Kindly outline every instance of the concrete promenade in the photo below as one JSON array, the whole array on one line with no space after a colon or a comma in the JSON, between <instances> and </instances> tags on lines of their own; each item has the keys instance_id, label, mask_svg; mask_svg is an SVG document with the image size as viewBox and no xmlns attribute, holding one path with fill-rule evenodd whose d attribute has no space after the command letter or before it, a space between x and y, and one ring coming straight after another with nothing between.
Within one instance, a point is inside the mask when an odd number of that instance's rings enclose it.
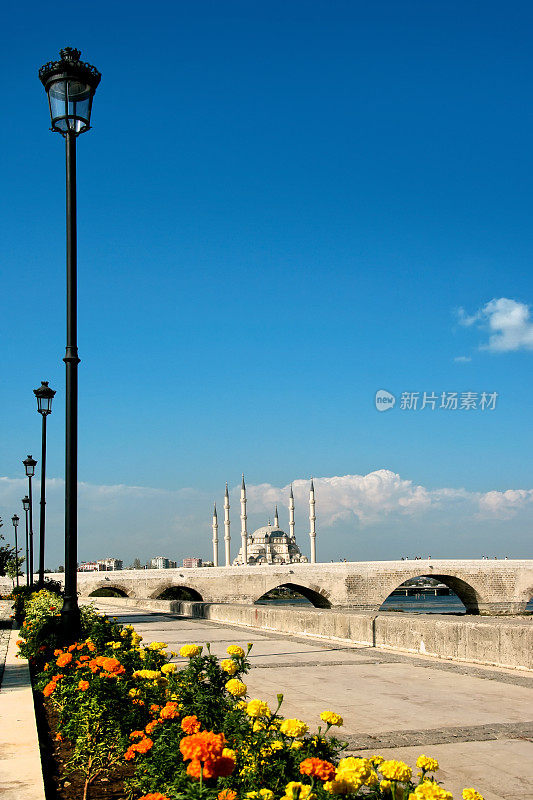
<instances>
[{"instance_id":1,"label":"concrete promenade","mask_svg":"<svg viewBox=\"0 0 533 800\"><path fill-rule=\"evenodd\" d=\"M340 732L351 753L366 754L374 752L404 760L413 765L420 753L436 757L442 766L437 776L458 800L464 787L476 787L487 800L533 800L533 678L530 672L448 662L427 657L406 655L364 646L348 645L287 635L239 628L235 626L110 605L109 601L101 605L102 611L134 626L148 641L164 641L175 651L184 643L211 641L214 654L222 655L229 644L254 642L250 657L253 667L246 680L250 697L259 697L276 706L275 695L281 691L285 696L282 710L285 716L303 718L314 730L321 710L330 709L342 714L345 723Z\"/></svg>"}]
</instances>

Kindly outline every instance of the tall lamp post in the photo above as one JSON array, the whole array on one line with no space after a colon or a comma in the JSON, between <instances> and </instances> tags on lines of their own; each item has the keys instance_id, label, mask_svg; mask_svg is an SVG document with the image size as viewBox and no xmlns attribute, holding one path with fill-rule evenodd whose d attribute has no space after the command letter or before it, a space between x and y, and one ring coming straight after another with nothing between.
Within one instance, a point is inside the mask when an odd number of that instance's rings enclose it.
<instances>
[{"instance_id":1,"label":"tall lamp post","mask_svg":"<svg viewBox=\"0 0 533 800\"><path fill-rule=\"evenodd\" d=\"M29 498L29 561L27 564L27 571L29 570L30 579L29 583L33 586L33 513L32 490L32 479L35 473L35 467L37 463L30 454L26 458L23 462L29 483L29 490L28 494Z\"/></svg>"},{"instance_id":2,"label":"tall lamp post","mask_svg":"<svg viewBox=\"0 0 533 800\"><path fill-rule=\"evenodd\" d=\"M30 500L27 494L22 500L23 508L25 513L26 533L26 565L27 567L26 572L27 586L31 585L30 584L30 574L28 565L29 563L29 520Z\"/></svg>"},{"instance_id":3,"label":"tall lamp post","mask_svg":"<svg viewBox=\"0 0 533 800\"><path fill-rule=\"evenodd\" d=\"M78 425L78 372L77 327L77 247L76 224L76 137L89 129L93 96L102 76L95 67L80 60L81 51L68 47L60 50L60 60L49 62L40 68L39 77L48 96L52 131L60 133L65 138L66 156L66 218L67 240L66 256L67 276L67 337L65 358L66 370L66 437L65 460L65 593L62 614L62 625L65 638L72 638L77 634L80 620L77 593L77 451Z\"/></svg>"},{"instance_id":4,"label":"tall lamp post","mask_svg":"<svg viewBox=\"0 0 533 800\"><path fill-rule=\"evenodd\" d=\"M17 530L19 522L19 517L15 513L12 518L12 523L14 527L15 533L15 556L16 578L16 583L17 589L19 586L19 578L18 551L18 547Z\"/></svg>"},{"instance_id":5,"label":"tall lamp post","mask_svg":"<svg viewBox=\"0 0 533 800\"><path fill-rule=\"evenodd\" d=\"M45 521L46 517L45 510L46 503L45 494L46 466L46 423L47 417L52 411L52 401L56 392L50 388L47 381L42 381L40 387L34 390L34 395L36 396L38 413L42 414L42 445L41 468L41 488L40 509L39 556L39 569L38 586L40 590L44 587L45 549Z\"/></svg>"}]
</instances>

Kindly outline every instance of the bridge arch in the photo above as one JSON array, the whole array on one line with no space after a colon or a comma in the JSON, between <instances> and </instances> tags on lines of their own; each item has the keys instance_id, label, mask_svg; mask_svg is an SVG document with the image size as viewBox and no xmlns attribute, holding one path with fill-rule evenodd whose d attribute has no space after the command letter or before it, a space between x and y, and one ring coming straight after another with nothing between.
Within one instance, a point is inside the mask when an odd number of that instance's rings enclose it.
<instances>
[{"instance_id":1,"label":"bridge arch","mask_svg":"<svg viewBox=\"0 0 533 800\"><path fill-rule=\"evenodd\" d=\"M467 614L480 614L479 603L483 602L483 598L474 586L456 575L444 574L440 573L436 574L426 571L418 571L411 574L405 574L396 576L396 583L392 584L389 580L386 590L387 594L383 594L380 605L391 595L394 590L400 588L405 582L414 578L431 578L447 586L450 590L454 592L464 605Z\"/></svg>"},{"instance_id":2,"label":"bridge arch","mask_svg":"<svg viewBox=\"0 0 533 800\"><path fill-rule=\"evenodd\" d=\"M112 585L109 583L104 583L102 582L91 590L88 596L91 597L129 597L133 595L123 586L117 585Z\"/></svg>"},{"instance_id":3,"label":"bridge arch","mask_svg":"<svg viewBox=\"0 0 533 800\"><path fill-rule=\"evenodd\" d=\"M185 601L196 601L203 602L203 597L195 588L184 585L177 585L170 583L165 583L156 588L150 595L150 599L172 600Z\"/></svg>"},{"instance_id":4,"label":"bridge arch","mask_svg":"<svg viewBox=\"0 0 533 800\"><path fill-rule=\"evenodd\" d=\"M331 608L331 604L328 593L320 587L316 586L312 587L290 582L284 583L277 583L271 586L259 596L254 599L254 605L269 592L274 589L283 588L290 589L308 599L312 605L318 608Z\"/></svg>"}]
</instances>

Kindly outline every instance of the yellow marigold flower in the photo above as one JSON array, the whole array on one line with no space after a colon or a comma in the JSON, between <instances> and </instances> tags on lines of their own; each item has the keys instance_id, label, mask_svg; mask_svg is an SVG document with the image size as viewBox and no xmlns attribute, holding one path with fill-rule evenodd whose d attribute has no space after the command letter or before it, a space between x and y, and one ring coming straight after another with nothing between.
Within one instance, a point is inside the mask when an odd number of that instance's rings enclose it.
<instances>
[{"instance_id":1,"label":"yellow marigold flower","mask_svg":"<svg viewBox=\"0 0 533 800\"><path fill-rule=\"evenodd\" d=\"M126 638L128 634L128 630L129 629L125 628L121 631L120 635L122 638Z\"/></svg>"},{"instance_id":2,"label":"yellow marigold flower","mask_svg":"<svg viewBox=\"0 0 533 800\"><path fill-rule=\"evenodd\" d=\"M437 784L431 781L424 781L416 787L414 793L410 793L409 800L453 800L452 795Z\"/></svg>"},{"instance_id":3,"label":"yellow marigold flower","mask_svg":"<svg viewBox=\"0 0 533 800\"><path fill-rule=\"evenodd\" d=\"M229 655L238 657L242 658L245 654L243 649L239 646L235 645L231 645L227 647L227 651L226 651Z\"/></svg>"},{"instance_id":4,"label":"yellow marigold flower","mask_svg":"<svg viewBox=\"0 0 533 800\"><path fill-rule=\"evenodd\" d=\"M168 646L166 643L162 642L151 642L147 647L147 649L154 650L160 650L167 647Z\"/></svg>"},{"instance_id":5,"label":"yellow marigold flower","mask_svg":"<svg viewBox=\"0 0 533 800\"><path fill-rule=\"evenodd\" d=\"M287 736L294 738L298 738L306 734L309 728L303 721L296 719L284 719L280 726L280 731Z\"/></svg>"},{"instance_id":6,"label":"yellow marigold flower","mask_svg":"<svg viewBox=\"0 0 533 800\"><path fill-rule=\"evenodd\" d=\"M196 656L200 654L202 650L201 646L193 644L188 645L181 646L179 653L181 657L187 658L191 658Z\"/></svg>"},{"instance_id":7,"label":"yellow marigold flower","mask_svg":"<svg viewBox=\"0 0 533 800\"><path fill-rule=\"evenodd\" d=\"M311 786L297 781L290 781L285 788L285 794L280 800L312 800L316 797L311 792Z\"/></svg>"},{"instance_id":8,"label":"yellow marigold flower","mask_svg":"<svg viewBox=\"0 0 533 800\"><path fill-rule=\"evenodd\" d=\"M222 670L223 670L230 675L234 675L238 670L238 666L236 662L232 659L225 659L220 662L220 666Z\"/></svg>"},{"instance_id":9,"label":"yellow marigold flower","mask_svg":"<svg viewBox=\"0 0 533 800\"><path fill-rule=\"evenodd\" d=\"M463 800L483 800L482 795L472 788L464 788L462 794Z\"/></svg>"},{"instance_id":10,"label":"yellow marigold flower","mask_svg":"<svg viewBox=\"0 0 533 800\"><path fill-rule=\"evenodd\" d=\"M160 672L155 670L148 670L142 669L144 670L137 670L133 672L133 678L140 678L154 680L161 678Z\"/></svg>"},{"instance_id":11,"label":"yellow marigold flower","mask_svg":"<svg viewBox=\"0 0 533 800\"><path fill-rule=\"evenodd\" d=\"M131 636L131 640L132 644L136 646L142 641L143 637L139 634L137 632L133 632Z\"/></svg>"},{"instance_id":12,"label":"yellow marigold flower","mask_svg":"<svg viewBox=\"0 0 533 800\"><path fill-rule=\"evenodd\" d=\"M379 766L385 759L380 755L372 755L368 757L368 759L372 764L375 767Z\"/></svg>"},{"instance_id":13,"label":"yellow marigold flower","mask_svg":"<svg viewBox=\"0 0 533 800\"><path fill-rule=\"evenodd\" d=\"M291 742L291 749L298 750L302 748L303 747L303 743L300 741L296 741L298 740Z\"/></svg>"},{"instance_id":14,"label":"yellow marigold flower","mask_svg":"<svg viewBox=\"0 0 533 800\"><path fill-rule=\"evenodd\" d=\"M258 699L253 699L247 703L246 711L247 715L254 718L265 717L270 717L271 713L268 704Z\"/></svg>"},{"instance_id":15,"label":"yellow marigold flower","mask_svg":"<svg viewBox=\"0 0 533 800\"><path fill-rule=\"evenodd\" d=\"M361 781L349 781L334 779L323 784L324 789L331 794L336 795L356 794L362 783Z\"/></svg>"},{"instance_id":16,"label":"yellow marigold flower","mask_svg":"<svg viewBox=\"0 0 533 800\"><path fill-rule=\"evenodd\" d=\"M281 741L275 740L275 741L271 742L270 746L272 750L273 751L278 751L284 749L284 745Z\"/></svg>"},{"instance_id":17,"label":"yellow marigold flower","mask_svg":"<svg viewBox=\"0 0 533 800\"><path fill-rule=\"evenodd\" d=\"M174 673L177 669L177 665L174 663L166 663L168 664L164 664L161 668L161 672L166 675Z\"/></svg>"},{"instance_id":18,"label":"yellow marigold flower","mask_svg":"<svg viewBox=\"0 0 533 800\"><path fill-rule=\"evenodd\" d=\"M229 693L236 697L241 697L246 694L247 690L247 686L242 682L238 679L232 678L225 685L225 687Z\"/></svg>"},{"instance_id":19,"label":"yellow marigold flower","mask_svg":"<svg viewBox=\"0 0 533 800\"><path fill-rule=\"evenodd\" d=\"M373 770L372 770L369 777L364 781L365 785L372 787L377 786L379 783L379 779L377 773Z\"/></svg>"},{"instance_id":20,"label":"yellow marigold flower","mask_svg":"<svg viewBox=\"0 0 533 800\"><path fill-rule=\"evenodd\" d=\"M264 788L257 791L252 791L245 794L245 798L250 798L250 800L273 800L275 794L271 790Z\"/></svg>"},{"instance_id":21,"label":"yellow marigold flower","mask_svg":"<svg viewBox=\"0 0 533 800\"><path fill-rule=\"evenodd\" d=\"M385 779L380 781L380 787L382 791L384 791L391 790L392 786L392 782L388 780Z\"/></svg>"},{"instance_id":22,"label":"yellow marigold flower","mask_svg":"<svg viewBox=\"0 0 533 800\"><path fill-rule=\"evenodd\" d=\"M405 781L411 780L412 772L411 768L403 762L394 760L383 761L380 766L380 770L383 776L388 780Z\"/></svg>"},{"instance_id":23,"label":"yellow marigold flower","mask_svg":"<svg viewBox=\"0 0 533 800\"><path fill-rule=\"evenodd\" d=\"M141 693L140 689L134 689L136 688L129 690L128 695L131 697L138 697Z\"/></svg>"},{"instance_id":24,"label":"yellow marigold flower","mask_svg":"<svg viewBox=\"0 0 533 800\"><path fill-rule=\"evenodd\" d=\"M343 718L339 715L334 712L330 711L325 711L320 714L320 718L330 726L339 726L339 727L343 725Z\"/></svg>"},{"instance_id":25,"label":"yellow marigold flower","mask_svg":"<svg viewBox=\"0 0 533 800\"><path fill-rule=\"evenodd\" d=\"M422 755L417 758L416 764L417 768L423 770L423 772L433 772L439 769L439 764L437 760L426 756L422 754Z\"/></svg>"},{"instance_id":26,"label":"yellow marigold flower","mask_svg":"<svg viewBox=\"0 0 533 800\"><path fill-rule=\"evenodd\" d=\"M368 759L362 758L348 757L340 760L337 769L335 779L350 784L358 788L369 778L372 772L372 764Z\"/></svg>"}]
</instances>

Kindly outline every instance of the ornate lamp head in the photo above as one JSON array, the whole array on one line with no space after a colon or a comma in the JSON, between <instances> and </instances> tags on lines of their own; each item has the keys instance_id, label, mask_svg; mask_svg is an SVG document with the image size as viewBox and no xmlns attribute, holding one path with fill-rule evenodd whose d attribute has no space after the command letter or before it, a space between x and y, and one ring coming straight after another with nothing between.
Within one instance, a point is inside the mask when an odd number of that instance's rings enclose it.
<instances>
[{"instance_id":1,"label":"ornate lamp head","mask_svg":"<svg viewBox=\"0 0 533 800\"><path fill-rule=\"evenodd\" d=\"M101 78L99 71L93 66L80 60L81 52L75 48L67 47L60 51L61 60L48 62L39 69L39 77L48 95L51 119L51 129L62 134L73 133L77 136L90 128L90 119L93 96Z\"/></svg>"}]
</instances>

